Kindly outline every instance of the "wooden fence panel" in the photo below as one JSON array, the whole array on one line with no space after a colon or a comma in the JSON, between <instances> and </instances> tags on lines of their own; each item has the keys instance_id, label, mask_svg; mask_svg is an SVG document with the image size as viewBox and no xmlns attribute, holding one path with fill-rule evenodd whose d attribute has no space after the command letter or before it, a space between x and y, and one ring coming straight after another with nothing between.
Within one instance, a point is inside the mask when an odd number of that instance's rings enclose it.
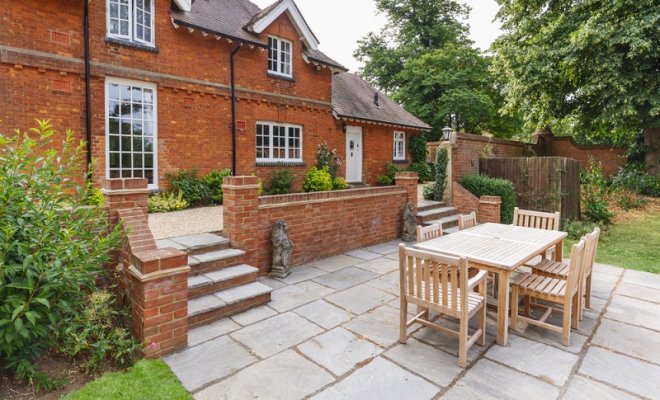
<instances>
[{"instance_id":1,"label":"wooden fence panel","mask_svg":"<svg viewBox=\"0 0 660 400\"><path fill-rule=\"evenodd\" d=\"M512 181L516 191L516 205L520 208L539 211L551 212L560 211L563 218L579 219L580 205L579 161L562 157L512 157L510 158L481 158L480 163L480 172L491 177L502 178Z\"/></svg>"}]
</instances>

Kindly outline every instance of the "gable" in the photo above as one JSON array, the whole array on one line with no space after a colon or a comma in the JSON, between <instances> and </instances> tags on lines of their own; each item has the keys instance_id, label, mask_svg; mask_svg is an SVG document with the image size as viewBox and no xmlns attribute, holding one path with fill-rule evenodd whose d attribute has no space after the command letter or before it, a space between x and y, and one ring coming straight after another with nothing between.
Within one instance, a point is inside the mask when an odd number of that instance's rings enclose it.
<instances>
[{"instance_id":1,"label":"gable","mask_svg":"<svg viewBox=\"0 0 660 400\"><path fill-rule=\"evenodd\" d=\"M318 40L311 30L294 1L292 0L281 0L268 7L256 15L245 27L248 31L260 34L280 16L286 13L299 34L304 44L310 49L317 50L319 44Z\"/></svg>"}]
</instances>

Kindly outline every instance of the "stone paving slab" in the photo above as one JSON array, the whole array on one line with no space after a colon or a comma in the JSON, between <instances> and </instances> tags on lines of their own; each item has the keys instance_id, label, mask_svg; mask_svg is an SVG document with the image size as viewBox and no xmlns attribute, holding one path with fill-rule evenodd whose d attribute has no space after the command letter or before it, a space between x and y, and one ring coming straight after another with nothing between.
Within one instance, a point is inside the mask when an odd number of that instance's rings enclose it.
<instances>
[{"instance_id":1,"label":"stone paving slab","mask_svg":"<svg viewBox=\"0 0 660 400\"><path fill-rule=\"evenodd\" d=\"M320 365L331 371L334 375L341 376L354 368L357 364L374 357L381 353L382 349L376 345L366 340L359 338L352 333L341 327L338 327L309 340L298 346L299 351Z\"/></svg>"},{"instance_id":2,"label":"stone paving slab","mask_svg":"<svg viewBox=\"0 0 660 400\"><path fill-rule=\"evenodd\" d=\"M357 315L362 314L367 311L386 303L394 299L393 295L367 285L363 284L343 291L326 296L326 300Z\"/></svg>"},{"instance_id":3,"label":"stone paving slab","mask_svg":"<svg viewBox=\"0 0 660 400\"><path fill-rule=\"evenodd\" d=\"M556 399L559 394L559 388L541 380L523 373L496 363L487 359L482 359L461 378L445 395L443 399L450 400L485 399L492 400L518 400L522 399L547 400Z\"/></svg>"},{"instance_id":4,"label":"stone paving slab","mask_svg":"<svg viewBox=\"0 0 660 400\"><path fill-rule=\"evenodd\" d=\"M458 358L458 340L456 337L447 335L428 327L423 327L412 334L412 336L426 343L441 349ZM470 364L475 360L490 347L495 340L494 336L488 335L486 337L486 346L481 346L476 342L468 351L467 356L467 360ZM435 321L441 325L457 331L459 327L457 323L446 321Z\"/></svg>"},{"instance_id":5,"label":"stone paving slab","mask_svg":"<svg viewBox=\"0 0 660 400\"><path fill-rule=\"evenodd\" d=\"M592 339L592 343L601 347L614 350L620 353L660 365L660 335L651 330L603 318L596 334Z\"/></svg>"},{"instance_id":6,"label":"stone paving slab","mask_svg":"<svg viewBox=\"0 0 660 400\"><path fill-rule=\"evenodd\" d=\"M194 250L217 245L227 244L229 240L223 237L216 235L208 233L199 234L170 238L169 240L187 248L187 249Z\"/></svg>"},{"instance_id":7,"label":"stone paving slab","mask_svg":"<svg viewBox=\"0 0 660 400\"><path fill-rule=\"evenodd\" d=\"M384 347L387 347L397 342L399 337L399 312L395 309L386 305L378 308L370 312L355 318L342 326Z\"/></svg>"},{"instance_id":8,"label":"stone paving slab","mask_svg":"<svg viewBox=\"0 0 660 400\"><path fill-rule=\"evenodd\" d=\"M198 400L239 399L301 399L332 382L334 378L328 373L292 350L289 350L257 363L241 371L230 378L213 385L198 393L194 397Z\"/></svg>"},{"instance_id":9,"label":"stone paving slab","mask_svg":"<svg viewBox=\"0 0 660 400\"><path fill-rule=\"evenodd\" d=\"M660 304L657 304L615 294L605 314L605 317L619 321L643 327L657 331L660 331Z\"/></svg>"},{"instance_id":10,"label":"stone paving slab","mask_svg":"<svg viewBox=\"0 0 660 400\"><path fill-rule=\"evenodd\" d=\"M544 381L559 387L565 383L574 367L580 358L577 355L569 353L548 345L530 340L510 334L508 346L492 346L485 356L490 359L513 368L517 370L537 377Z\"/></svg>"},{"instance_id":11,"label":"stone paving slab","mask_svg":"<svg viewBox=\"0 0 660 400\"><path fill-rule=\"evenodd\" d=\"M390 254L398 252L399 243L403 242L399 240L387 242L371 246L364 248L364 250L384 255Z\"/></svg>"},{"instance_id":12,"label":"stone paving slab","mask_svg":"<svg viewBox=\"0 0 660 400\"><path fill-rule=\"evenodd\" d=\"M386 357L432 382L441 387L447 386L464 370L458 366L456 357L436 348L423 343L413 338L409 338L407 344L399 344L394 347L385 354Z\"/></svg>"},{"instance_id":13,"label":"stone paving slab","mask_svg":"<svg viewBox=\"0 0 660 400\"><path fill-rule=\"evenodd\" d=\"M285 278L275 278L275 279L288 285L295 284L304 281L312 279L327 273L327 271L322 270L309 265L305 265L303 266L295 267L291 269L290 275Z\"/></svg>"},{"instance_id":14,"label":"stone paving slab","mask_svg":"<svg viewBox=\"0 0 660 400\"><path fill-rule=\"evenodd\" d=\"M399 296L400 292L399 279L400 281L399 272L394 270L393 272L383 275L377 278L367 282L367 284L396 296Z\"/></svg>"},{"instance_id":15,"label":"stone paving slab","mask_svg":"<svg viewBox=\"0 0 660 400\"><path fill-rule=\"evenodd\" d=\"M338 290L342 290L370 280L378 276L374 273L360 268L352 267L348 267L338 271L329 273L328 273L313 280L315 282L332 288Z\"/></svg>"},{"instance_id":16,"label":"stone paving slab","mask_svg":"<svg viewBox=\"0 0 660 400\"><path fill-rule=\"evenodd\" d=\"M439 388L409 372L382 358L378 357L370 363L354 372L349 376L335 385L330 387L311 399L318 400L352 399L369 400L417 400L432 399L439 392Z\"/></svg>"},{"instance_id":17,"label":"stone paving slab","mask_svg":"<svg viewBox=\"0 0 660 400\"><path fill-rule=\"evenodd\" d=\"M323 300L318 300L293 310L297 314L321 326L326 329L331 329L351 319L352 315L348 312Z\"/></svg>"},{"instance_id":18,"label":"stone paving slab","mask_svg":"<svg viewBox=\"0 0 660 400\"><path fill-rule=\"evenodd\" d=\"M246 326L263 320L271 317L278 314L278 312L266 305L262 305L248 310L239 314L232 316L231 319L242 326Z\"/></svg>"},{"instance_id":19,"label":"stone paving slab","mask_svg":"<svg viewBox=\"0 0 660 400\"><path fill-rule=\"evenodd\" d=\"M375 259L381 257L381 254L374 253L372 252L359 249L360 250L356 250L352 251L346 253L346 255L364 260L370 260Z\"/></svg>"},{"instance_id":20,"label":"stone paving slab","mask_svg":"<svg viewBox=\"0 0 660 400\"><path fill-rule=\"evenodd\" d=\"M660 303L660 290L653 289L643 286L636 285L623 282L617 290L617 294L642 300L656 303Z\"/></svg>"},{"instance_id":21,"label":"stone paving slab","mask_svg":"<svg viewBox=\"0 0 660 400\"><path fill-rule=\"evenodd\" d=\"M588 351L579 370L580 373L630 392L652 399L660 399L660 378L660 366L655 365L626 356L614 353L610 351L596 347L591 347Z\"/></svg>"},{"instance_id":22,"label":"stone paving slab","mask_svg":"<svg viewBox=\"0 0 660 400\"><path fill-rule=\"evenodd\" d=\"M328 272L334 272L347 267L355 265L363 261L362 259L342 254L328 258L316 261L311 262L308 264L315 267Z\"/></svg>"},{"instance_id":23,"label":"stone paving slab","mask_svg":"<svg viewBox=\"0 0 660 400\"><path fill-rule=\"evenodd\" d=\"M229 375L257 361L257 358L227 336L222 336L215 339L166 357L164 360L178 377L185 388L190 391L198 390L205 385Z\"/></svg>"},{"instance_id":24,"label":"stone paving slab","mask_svg":"<svg viewBox=\"0 0 660 400\"><path fill-rule=\"evenodd\" d=\"M398 256L396 259L380 258L360 263L355 266L372 272L378 274L385 274L394 271L398 271Z\"/></svg>"},{"instance_id":25,"label":"stone paving slab","mask_svg":"<svg viewBox=\"0 0 660 400\"><path fill-rule=\"evenodd\" d=\"M231 337L242 343L253 351L260 357L265 358L298 344L323 332L323 329L316 325L293 313L288 312L248 326L232 333Z\"/></svg>"},{"instance_id":26,"label":"stone paving slab","mask_svg":"<svg viewBox=\"0 0 660 400\"><path fill-rule=\"evenodd\" d=\"M296 285L285 286L272 292L271 296L272 300L268 305L279 312L284 312L298 307L302 305L316 300L333 292L335 290L328 287L310 281L306 281Z\"/></svg>"},{"instance_id":27,"label":"stone paving slab","mask_svg":"<svg viewBox=\"0 0 660 400\"><path fill-rule=\"evenodd\" d=\"M566 400L583 400L587 399L608 400L639 400L639 398L607 385L591 379L577 375L576 375L570 383L563 399Z\"/></svg>"},{"instance_id":28,"label":"stone paving slab","mask_svg":"<svg viewBox=\"0 0 660 400\"><path fill-rule=\"evenodd\" d=\"M657 290L660 290L660 274L655 274L647 272L631 270L626 270L623 279L623 283L627 283L639 286L641 286Z\"/></svg>"},{"instance_id":29,"label":"stone paving slab","mask_svg":"<svg viewBox=\"0 0 660 400\"><path fill-rule=\"evenodd\" d=\"M191 347L226 334L241 328L242 327L230 319L226 318L189 330L188 335L188 345Z\"/></svg>"}]
</instances>

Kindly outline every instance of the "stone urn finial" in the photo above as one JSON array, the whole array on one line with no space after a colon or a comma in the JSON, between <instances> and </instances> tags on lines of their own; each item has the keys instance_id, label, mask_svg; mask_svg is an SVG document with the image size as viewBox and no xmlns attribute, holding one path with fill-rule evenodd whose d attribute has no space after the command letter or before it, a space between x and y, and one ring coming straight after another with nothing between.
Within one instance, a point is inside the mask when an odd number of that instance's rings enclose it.
<instances>
[{"instance_id":1,"label":"stone urn finial","mask_svg":"<svg viewBox=\"0 0 660 400\"><path fill-rule=\"evenodd\" d=\"M286 278L290 273L290 260L293 248L293 244L288 237L288 226L284 220L277 220L273 226L271 239L273 247L273 258L270 276L278 278Z\"/></svg>"},{"instance_id":2,"label":"stone urn finial","mask_svg":"<svg viewBox=\"0 0 660 400\"><path fill-rule=\"evenodd\" d=\"M404 208L403 217L403 231L401 237L403 241L408 242L412 242L416 241L416 237L417 219L412 205L409 201Z\"/></svg>"}]
</instances>

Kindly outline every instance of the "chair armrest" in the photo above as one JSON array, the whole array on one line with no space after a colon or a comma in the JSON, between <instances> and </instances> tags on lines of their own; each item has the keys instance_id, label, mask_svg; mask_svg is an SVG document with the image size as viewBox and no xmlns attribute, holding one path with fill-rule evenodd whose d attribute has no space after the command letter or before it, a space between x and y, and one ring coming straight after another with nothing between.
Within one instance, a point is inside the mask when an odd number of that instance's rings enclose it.
<instances>
[{"instance_id":1,"label":"chair armrest","mask_svg":"<svg viewBox=\"0 0 660 400\"><path fill-rule=\"evenodd\" d=\"M485 279L487 278L487 271L481 270L480 270L478 274L472 278L468 280L468 290L471 291L480 283Z\"/></svg>"}]
</instances>

